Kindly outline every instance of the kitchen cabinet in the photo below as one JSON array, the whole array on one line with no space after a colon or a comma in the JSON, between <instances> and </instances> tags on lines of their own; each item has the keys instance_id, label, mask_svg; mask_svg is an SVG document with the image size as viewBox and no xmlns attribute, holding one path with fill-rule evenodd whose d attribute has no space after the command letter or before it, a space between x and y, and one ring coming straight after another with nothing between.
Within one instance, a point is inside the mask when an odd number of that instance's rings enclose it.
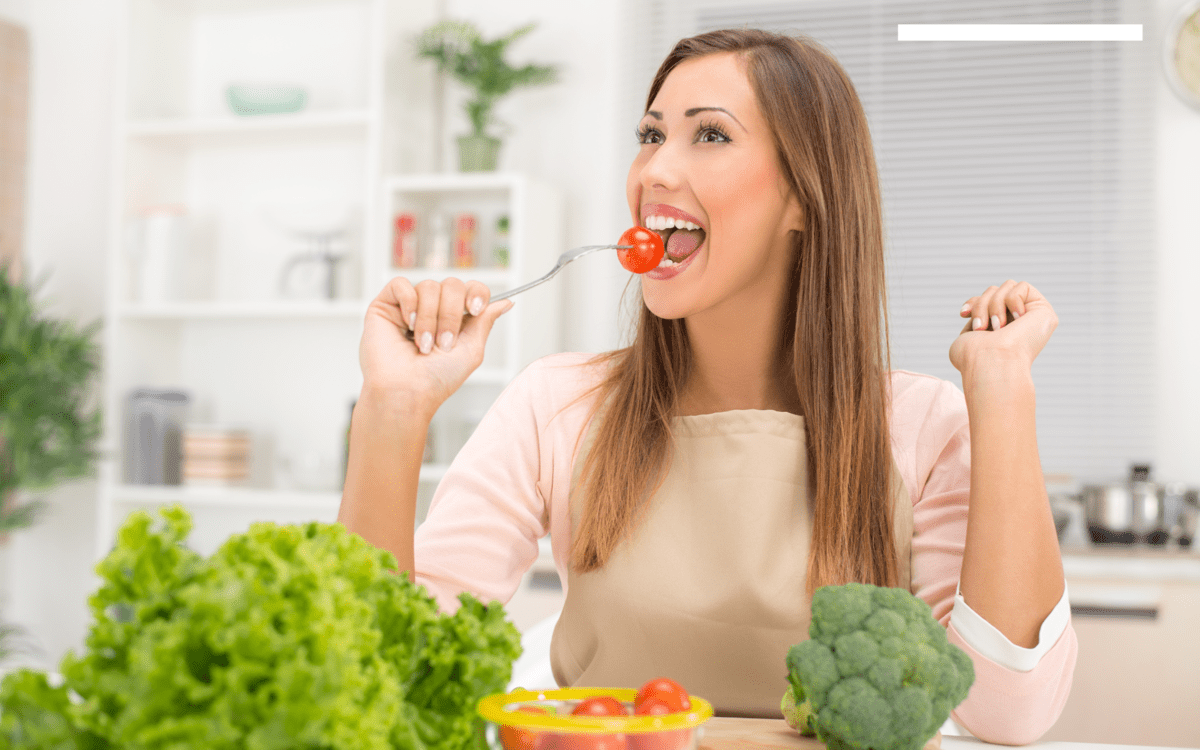
<instances>
[{"instance_id":1,"label":"kitchen cabinet","mask_svg":"<svg viewBox=\"0 0 1200 750\"><path fill-rule=\"evenodd\" d=\"M1191 552L1129 548L1106 550L1088 549L1064 552L1064 564L1079 650L1072 690L1061 717L1042 740L1200 748L1200 555Z\"/></svg>"},{"instance_id":2,"label":"kitchen cabinet","mask_svg":"<svg viewBox=\"0 0 1200 750\"><path fill-rule=\"evenodd\" d=\"M179 502L189 509L195 525L189 543L204 554L257 519L286 523L335 520L340 499L350 407L362 387L358 350L366 307L392 277L480 279L495 291L519 285L549 269L562 248L561 199L553 188L523 174L396 174L417 134L413 82L428 73L406 45L425 8L388 0L127 0L121 3L104 337L103 434L95 546L96 559L106 556L127 513ZM126 467L127 399L139 387L180 389L190 394L185 423L240 428L251 434L249 476L233 485L131 485ZM418 523L443 473L475 421L525 364L559 349L558 289L550 283L521 296L491 331L485 363L434 416L435 459L421 468ZM505 267L392 269L394 211L435 207L510 216L509 259ZM299 85L308 92L305 108L295 113L234 116L225 100L225 86L271 82ZM171 282L156 289L145 283L152 265L145 251L152 217L178 217ZM299 260L322 250L340 257L328 281L319 262Z\"/></svg>"}]
</instances>

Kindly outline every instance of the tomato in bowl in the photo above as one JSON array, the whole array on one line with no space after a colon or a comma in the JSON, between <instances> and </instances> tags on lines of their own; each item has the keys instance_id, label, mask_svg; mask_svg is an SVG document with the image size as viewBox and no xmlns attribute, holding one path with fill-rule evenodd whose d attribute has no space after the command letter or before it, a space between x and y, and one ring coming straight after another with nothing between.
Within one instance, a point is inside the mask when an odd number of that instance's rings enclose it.
<instances>
[{"instance_id":1,"label":"tomato in bowl","mask_svg":"<svg viewBox=\"0 0 1200 750\"><path fill-rule=\"evenodd\" d=\"M479 702L478 713L487 723L486 734L490 750L697 750L701 724L713 716L712 705L702 698L690 696L688 709L678 711L658 697L642 706L644 712L638 713L637 690L624 688L561 688L536 691L518 689L506 694L490 695ZM654 711L646 711L646 706L654 706ZM519 737L525 744L515 744Z\"/></svg>"}]
</instances>

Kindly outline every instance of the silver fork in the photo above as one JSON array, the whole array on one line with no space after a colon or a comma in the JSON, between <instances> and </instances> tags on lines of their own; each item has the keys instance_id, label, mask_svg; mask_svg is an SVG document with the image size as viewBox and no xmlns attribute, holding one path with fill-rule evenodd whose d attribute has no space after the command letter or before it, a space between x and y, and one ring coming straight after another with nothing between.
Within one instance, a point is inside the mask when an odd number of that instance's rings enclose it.
<instances>
[{"instance_id":1,"label":"silver fork","mask_svg":"<svg viewBox=\"0 0 1200 750\"><path fill-rule=\"evenodd\" d=\"M526 284L498 294L490 296L489 303L502 300L528 290L545 282L553 277L567 265L585 255L594 251L609 249L631 249L633 246L617 245L600 245L598 246L586 246L567 251L560 255L554 267L544 276ZM414 341L414 333L412 329L405 331L405 336L409 341ZM464 310L464 318L472 315L468 310Z\"/></svg>"}]
</instances>

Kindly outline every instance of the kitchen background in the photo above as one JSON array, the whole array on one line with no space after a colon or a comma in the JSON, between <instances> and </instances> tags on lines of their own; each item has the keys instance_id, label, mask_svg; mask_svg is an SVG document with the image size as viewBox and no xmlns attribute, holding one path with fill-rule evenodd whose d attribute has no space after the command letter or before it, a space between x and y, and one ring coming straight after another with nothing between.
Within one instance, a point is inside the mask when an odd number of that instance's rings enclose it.
<instances>
[{"instance_id":1,"label":"kitchen background","mask_svg":"<svg viewBox=\"0 0 1200 750\"><path fill-rule=\"evenodd\" d=\"M1061 325L1033 369L1039 396L1039 445L1050 491L1070 517L1063 550L1082 648L1072 699L1050 738L1200 747L1200 555L1172 544L1091 547L1081 508L1058 499L1092 483L1124 481L1135 463L1172 488L1200 486L1200 338L1192 321L1200 263L1200 113L1180 100L1164 76L1164 36L1183 5L1179 0L1015 3L779 2L472 0L1 0L0 99L11 119L20 78L11 64L28 38L27 156L19 177L24 183L20 248L26 279L47 279L39 294L47 313L83 324L104 317L105 370L94 397L106 410L105 460L96 479L70 481L41 496L49 505L40 523L0 543L0 615L28 629L39 651L22 658L48 669L84 638L94 565L127 512L183 498L196 518L195 544L206 552L257 517L289 522L336 516L348 412L361 384L356 354L363 310L391 275L476 277L498 290L541 276L564 248L612 242L630 224L623 183L635 149L632 135L653 70L676 39L702 29L749 24L806 31L830 46L850 72L871 118L887 213L893 365L961 382L946 358L963 300L1006 278L1028 279L1054 303ZM521 295L493 332L485 365L436 418L420 498L426 504L442 471L500 388L531 360L558 351L604 351L624 344L630 275L602 252L578 261L548 284ZM442 18L469 20L490 40L531 21L537 28L511 44L509 60L557 65L558 82L515 90L496 105L503 145L496 171L461 172L456 138L471 129L462 111L465 89L415 52L414 35ZM1141 22L1143 43L906 46L894 41L895 22ZM134 462L138 435L125 434L130 395L146 388L136 407L157 414L177 390L189 400L176 408L193 459L183 487L154 485L153 467ZM308 96L298 115L235 116L225 94L230 83L298 83ZM530 572L510 611L523 631L543 625L559 603L553 566L545 558ZM475 267L459 269L453 253L463 213L474 217ZM174 288L155 285L155 248L182 247ZM409 225L413 216L418 268L394 268L392 249ZM244 458L206 464L195 460L204 447ZM449 251L444 269L423 267L435 245ZM295 259L323 251L347 258L334 264ZM1159 689L1131 699L1129 684Z\"/></svg>"}]
</instances>

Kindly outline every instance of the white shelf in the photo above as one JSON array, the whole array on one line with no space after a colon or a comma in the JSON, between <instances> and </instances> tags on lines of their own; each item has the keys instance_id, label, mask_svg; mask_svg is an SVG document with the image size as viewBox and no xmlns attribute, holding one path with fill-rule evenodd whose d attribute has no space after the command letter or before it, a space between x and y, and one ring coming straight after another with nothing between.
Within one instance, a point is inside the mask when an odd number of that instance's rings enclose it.
<instances>
[{"instance_id":1,"label":"white shelf","mask_svg":"<svg viewBox=\"0 0 1200 750\"><path fill-rule=\"evenodd\" d=\"M123 484L113 488L113 500L115 504L142 506L158 506L176 503L196 507L235 507L263 509L277 508L286 509L301 508L335 509L340 505L341 493L233 487L206 486L132 485Z\"/></svg>"},{"instance_id":2,"label":"white shelf","mask_svg":"<svg viewBox=\"0 0 1200 750\"><path fill-rule=\"evenodd\" d=\"M465 281L475 280L481 282L490 287L497 285L514 286L517 282L515 273L510 269L479 267L451 267L436 269L420 267L400 268L390 267L389 272L391 277L404 277L414 284L426 279L439 280L449 277L453 277Z\"/></svg>"},{"instance_id":3,"label":"white shelf","mask_svg":"<svg viewBox=\"0 0 1200 750\"><path fill-rule=\"evenodd\" d=\"M180 142L250 134L269 135L310 134L324 136L340 133L347 135L365 135L371 119L371 112L364 110L352 110L340 112L304 112L237 117L233 116L204 118L131 121L126 126L127 137L142 139L168 139Z\"/></svg>"},{"instance_id":4,"label":"white shelf","mask_svg":"<svg viewBox=\"0 0 1200 750\"><path fill-rule=\"evenodd\" d=\"M510 190L519 185L524 179L522 174L501 172L479 172L461 173L395 174L385 177L383 182L385 190L407 192L459 191L469 190Z\"/></svg>"},{"instance_id":5,"label":"white shelf","mask_svg":"<svg viewBox=\"0 0 1200 750\"><path fill-rule=\"evenodd\" d=\"M412 56L400 48L421 23L392 0L122 0L122 38L113 137L113 175L105 331L105 435L96 544L97 558L106 554L125 515L136 509L181 503L198 517L197 536L209 549L253 519L333 519L342 494L266 488L292 486L285 478L290 460L315 459L323 486L335 487L341 474L328 469L341 455L350 403L361 389L359 328L374 297L391 278L477 280L499 293L545 273L562 251L562 197L555 188L521 173L384 174L384 167L404 164L396 155L417 136L403 110L425 91L409 70L391 70ZM182 420L242 424L254 435L247 486L158 486L125 484L128 394L139 387L180 389L192 396ZM444 476L467 427L530 361L558 350L559 287L545 284L525 295L493 328L483 363L438 411L432 436L438 462L421 466L418 510ZM274 210L302 212L305 206L348 209L351 228L343 242L353 261L340 276L342 299L276 299L279 272L300 247L268 218ZM392 227L398 211L478 215L478 267L391 268ZM136 303L140 269L133 268L141 207L166 204L184 207L188 239L180 302ZM310 109L295 113L239 117L230 113L223 97L228 82L257 79L286 81L307 89ZM490 265L496 220L510 217L508 268Z\"/></svg>"},{"instance_id":6,"label":"white shelf","mask_svg":"<svg viewBox=\"0 0 1200 750\"><path fill-rule=\"evenodd\" d=\"M223 301L211 302L183 302L151 305L143 304L127 304L118 308L118 317L127 320L216 320L260 318L277 319L307 319L318 318L362 320L370 303L363 301L281 301L253 302Z\"/></svg>"}]
</instances>

